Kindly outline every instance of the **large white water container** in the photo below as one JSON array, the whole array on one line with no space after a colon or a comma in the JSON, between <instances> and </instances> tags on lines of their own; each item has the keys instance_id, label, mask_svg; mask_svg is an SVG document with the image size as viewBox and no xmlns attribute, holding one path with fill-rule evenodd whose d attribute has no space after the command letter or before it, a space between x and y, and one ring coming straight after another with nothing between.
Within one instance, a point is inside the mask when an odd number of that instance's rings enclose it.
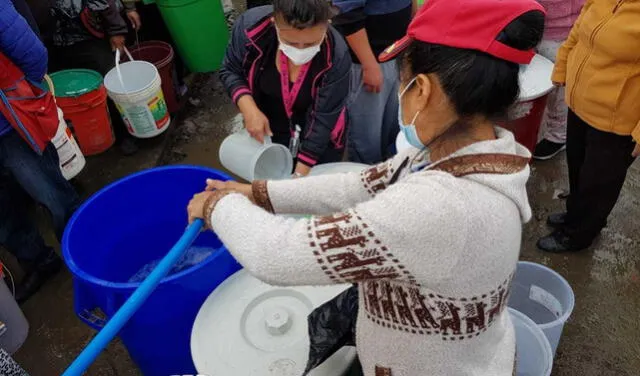
<instances>
[{"instance_id":1,"label":"large white water container","mask_svg":"<svg viewBox=\"0 0 640 376\"><path fill-rule=\"evenodd\" d=\"M308 332L307 317L315 308L332 299L351 286L339 285L320 287L274 287L258 280L243 269L237 272L216 288L201 307L193 326L191 340L191 350L194 363L198 372L207 375L258 375L297 376L303 374L307 362L310 343ZM341 376L346 374L355 359L356 353L354 348L344 347L311 372L308 376Z\"/></svg>"},{"instance_id":2,"label":"large white water container","mask_svg":"<svg viewBox=\"0 0 640 376\"><path fill-rule=\"evenodd\" d=\"M62 110L58 107L58 115L59 123L57 131L52 141L58 153L60 168L65 179L70 180L79 174L87 163L84 156L70 129L67 127Z\"/></svg>"}]
</instances>

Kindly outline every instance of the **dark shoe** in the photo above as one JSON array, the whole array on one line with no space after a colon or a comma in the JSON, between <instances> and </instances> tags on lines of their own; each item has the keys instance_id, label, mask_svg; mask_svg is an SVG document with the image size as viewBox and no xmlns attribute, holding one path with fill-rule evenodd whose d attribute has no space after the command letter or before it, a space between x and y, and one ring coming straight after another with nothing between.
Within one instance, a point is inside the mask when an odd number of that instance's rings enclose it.
<instances>
[{"instance_id":1,"label":"dark shoe","mask_svg":"<svg viewBox=\"0 0 640 376\"><path fill-rule=\"evenodd\" d=\"M575 252L580 251L588 247L589 246L580 246L572 243L570 238L565 234L561 231L556 230L549 235L540 239L537 243L537 247L541 250L546 252L553 253Z\"/></svg>"},{"instance_id":2,"label":"dark shoe","mask_svg":"<svg viewBox=\"0 0 640 376\"><path fill-rule=\"evenodd\" d=\"M23 303L36 293L44 284L47 281L58 273L62 269L63 263L54 251L51 251L47 258L33 268L24 278L20 284L16 286L15 298L18 303Z\"/></svg>"},{"instance_id":3,"label":"dark shoe","mask_svg":"<svg viewBox=\"0 0 640 376\"><path fill-rule=\"evenodd\" d=\"M135 140L133 137L126 137L120 144L120 148L123 155L125 156L129 156L133 155L137 153L139 149Z\"/></svg>"},{"instance_id":4,"label":"dark shoe","mask_svg":"<svg viewBox=\"0 0 640 376\"><path fill-rule=\"evenodd\" d=\"M563 213L556 213L549 215L546 222L548 226L552 227L553 228L558 228L563 227L566 223L566 219L567 213L565 212L561 212Z\"/></svg>"},{"instance_id":5,"label":"dark shoe","mask_svg":"<svg viewBox=\"0 0 640 376\"><path fill-rule=\"evenodd\" d=\"M538 143L535 149L534 153L533 158L537 160L548 160L552 158L560 152L566 149L566 145L563 143L557 143L544 139Z\"/></svg>"}]
</instances>

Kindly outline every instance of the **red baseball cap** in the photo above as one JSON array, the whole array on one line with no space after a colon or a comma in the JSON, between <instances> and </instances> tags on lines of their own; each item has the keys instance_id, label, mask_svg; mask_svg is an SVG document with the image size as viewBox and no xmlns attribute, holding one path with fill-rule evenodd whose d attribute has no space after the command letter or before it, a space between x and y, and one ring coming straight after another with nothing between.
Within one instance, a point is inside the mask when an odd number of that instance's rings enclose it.
<instances>
[{"instance_id":1,"label":"red baseball cap","mask_svg":"<svg viewBox=\"0 0 640 376\"><path fill-rule=\"evenodd\" d=\"M520 64L529 64L535 55L534 49L524 51L508 46L496 40L501 31L510 23L520 16L530 11L539 11L546 13L543 6L535 0L427 0L409 26L407 35L387 48L379 57L380 62L391 60L408 47L414 40L447 46L481 51L504 60Z\"/></svg>"}]
</instances>

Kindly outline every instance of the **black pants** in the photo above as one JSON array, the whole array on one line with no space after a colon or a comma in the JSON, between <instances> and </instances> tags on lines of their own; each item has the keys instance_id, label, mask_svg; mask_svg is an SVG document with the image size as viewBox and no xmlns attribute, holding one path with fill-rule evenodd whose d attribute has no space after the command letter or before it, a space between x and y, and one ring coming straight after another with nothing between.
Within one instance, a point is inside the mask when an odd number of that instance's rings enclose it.
<instances>
[{"instance_id":1,"label":"black pants","mask_svg":"<svg viewBox=\"0 0 640 376\"><path fill-rule=\"evenodd\" d=\"M245 8L249 9L260 6L266 5L270 5L272 4L272 0L247 0L247 7Z\"/></svg>"},{"instance_id":2,"label":"black pants","mask_svg":"<svg viewBox=\"0 0 640 376\"><path fill-rule=\"evenodd\" d=\"M50 71L53 72L66 69L88 69L96 71L104 77L115 65L115 55L111 48L109 41L101 39L93 39L76 43L70 46L50 48ZM130 137L117 108L112 100L108 99L107 102L114 133L117 139L121 141L125 137Z\"/></svg>"},{"instance_id":3,"label":"black pants","mask_svg":"<svg viewBox=\"0 0 640 376\"><path fill-rule=\"evenodd\" d=\"M27 208L31 202L35 201L49 209L57 238L61 241L66 224L80 203L80 199L72 186L61 174L57 152L53 144L48 144L42 155L36 154L14 130L0 137L0 243L13 253L23 268L27 271L49 255L50 248L46 246L33 220L29 217Z\"/></svg>"},{"instance_id":4,"label":"black pants","mask_svg":"<svg viewBox=\"0 0 640 376\"><path fill-rule=\"evenodd\" d=\"M567 224L565 231L573 243L580 246L588 246L606 225L608 217L617 201L624 183L628 169L634 161L632 154L635 144L631 136L622 136L598 130L592 127L577 116L573 111L569 110L567 126L567 157L570 186L570 195L567 201Z\"/></svg>"}]
</instances>

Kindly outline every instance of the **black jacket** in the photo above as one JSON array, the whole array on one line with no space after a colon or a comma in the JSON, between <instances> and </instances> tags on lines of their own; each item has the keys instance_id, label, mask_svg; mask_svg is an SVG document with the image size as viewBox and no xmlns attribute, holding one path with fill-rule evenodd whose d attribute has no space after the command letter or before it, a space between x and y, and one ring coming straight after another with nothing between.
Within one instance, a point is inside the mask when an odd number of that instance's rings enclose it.
<instances>
[{"instance_id":1,"label":"black jacket","mask_svg":"<svg viewBox=\"0 0 640 376\"><path fill-rule=\"evenodd\" d=\"M307 119L301 137L302 144L297 157L299 161L310 166L315 165L328 147L339 149L344 148L344 140L346 133L346 120L345 105L349 94L351 59L348 48L342 37L333 27L329 27L328 35L321 47L321 51L311 63L309 74L313 77L312 92L313 105L307 112ZM268 47L277 46L278 42L271 19L273 10L270 5L247 10L236 22L220 73L221 80L233 101L237 103L238 99L245 95L252 95L260 76L263 53Z\"/></svg>"}]
</instances>

